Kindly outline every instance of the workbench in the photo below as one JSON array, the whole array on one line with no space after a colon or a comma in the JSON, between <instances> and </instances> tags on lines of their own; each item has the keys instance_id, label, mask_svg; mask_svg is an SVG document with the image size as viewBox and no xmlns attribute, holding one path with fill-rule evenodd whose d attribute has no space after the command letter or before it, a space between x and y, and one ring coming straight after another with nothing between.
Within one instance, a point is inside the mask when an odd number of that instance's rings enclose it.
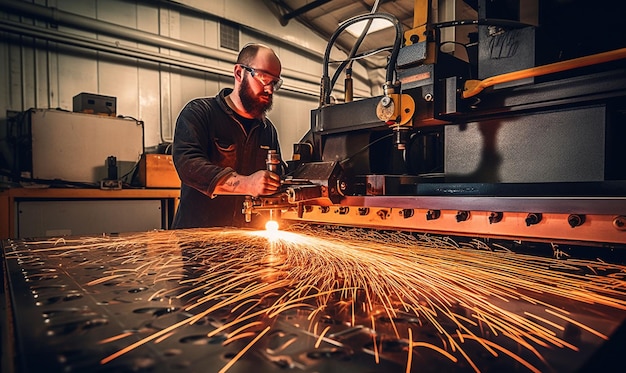
<instances>
[{"instance_id":1,"label":"workbench","mask_svg":"<svg viewBox=\"0 0 626 373\"><path fill-rule=\"evenodd\" d=\"M12 188L0 191L0 239L13 238L19 238L18 230L20 215L24 210L17 208L20 204L26 207L32 206L34 213L38 213L37 209L44 210L48 207L82 204L88 209L92 206L98 206L112 208L115 203L123 207L118 218L128 218L127 214L136 212L137 208L132 203L140 204L149 202L159 210L161 222L159 228L168 229L170 225L177 207L180 193L180 189L114 189L110 190L90 188ZM53 222L47 222L45 214L40 214L40 223L44 225ZM100 219L104 221L114 222L118 217L110 218L110 216ZM111 233L94 231L89 233ZM61 230L58 235L66 235ZM97 215L89 218L98 219ZM77 232L67 232L72 235Z\"/></svg>"}]
</instances>

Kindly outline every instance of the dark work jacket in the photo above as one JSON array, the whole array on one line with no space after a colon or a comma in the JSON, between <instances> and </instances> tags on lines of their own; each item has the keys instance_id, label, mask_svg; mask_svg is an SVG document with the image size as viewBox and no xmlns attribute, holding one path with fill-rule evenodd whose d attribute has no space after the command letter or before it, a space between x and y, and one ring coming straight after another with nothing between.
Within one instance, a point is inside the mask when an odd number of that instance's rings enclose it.
<instances>
[{"instance_id":1,"label":"dark work jacket","mask_svg":"<svg viewBox=\"0 0 626 373\"><path fill-rule=\"evenodd\" d=\"M227 104L225 98L233 89L223 89L216 97L195 99L186 104L177 119L173 143L173 161L178 174L182 182L180 202L172 225L173 229L222 226L261 228L262 218L253 215L252 223L245 223L245 218L242 212L244 196L213 195L216 184L235 170L240 175L249 175L266 167L266 159L269 148L280 152L276 129L269 119L255 121L248 133Z\"/></svg>"}]
</instances>

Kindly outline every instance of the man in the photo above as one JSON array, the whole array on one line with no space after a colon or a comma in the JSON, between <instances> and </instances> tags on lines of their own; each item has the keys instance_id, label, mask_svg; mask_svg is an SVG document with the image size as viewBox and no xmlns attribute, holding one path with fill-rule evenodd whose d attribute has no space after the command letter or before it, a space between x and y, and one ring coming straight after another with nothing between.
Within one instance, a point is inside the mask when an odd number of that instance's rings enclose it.
<instances>
[{"instance_id":1,"label":"man","mask_svg":"<svg viewBox=\"0 0 626 373\"><path fill-rule=\"evenodd\" d=\"M266 116L273 104L273 94L281 85L281 61L269 47L259 44L249 44L240 51L234 69L234 88L224 88L216 97L194 99L183 108L177 120L173 143L173 160L182 183L180 203L173 224L173 229L222 226L261 228L265 222L254 216L252 222L246 223L242 211L244 196L268 195L276 192L280 185L280 176L265 169L268 150L280 151L276 129Z\"/></svg>"}]
</instances>

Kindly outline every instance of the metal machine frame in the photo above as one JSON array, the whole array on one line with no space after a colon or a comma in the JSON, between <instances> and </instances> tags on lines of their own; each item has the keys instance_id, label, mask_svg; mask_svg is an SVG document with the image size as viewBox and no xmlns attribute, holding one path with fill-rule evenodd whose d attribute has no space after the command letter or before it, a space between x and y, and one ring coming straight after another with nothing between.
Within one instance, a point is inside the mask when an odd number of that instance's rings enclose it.
<instances>
[{"instance_id":1,"label":"metal machine frame","mask_svg":"<svg viewBox=\"0 0 626 373\"><path fill-rule=\"evenodd\" d=\"M246 210L280 210L283 220L407 230L474 236L618 246L626 244L626 172L621 144L626 137L624 112L626 108L626 40L616 35L601 44L606 50L580 50L575 58L556 60L538 54L553 45L544 33L553 19L552 1L536 5L541 26L525 24L487 1L478 1L477 12L482 18L494 14L505 18L448 22L439 24L428 23L405 33L404 45L399 48L403 34L397 29L390 56L382 96L331 105L329 95L341 67L330 77L328 67L324 69L319 107L311 112L311 129L298 145L280 194L291 197L261 197ZM470 23L478 26L477 61L462 61L439 50L439 29ZM501 59L500 67L482 48L489 44L511 42L507 37L519 44L520 53ZM368 14L345 21L330 40L325 59L325 67L334 38L352 23L379 17L395 22L389 14ZM429 2L416 1L416 19L429 19ZM319 164L339 165L332 178L327 178L327 170ZM315 193L301 193L304 184ZM312 173L312 163L323 172Z\"/></svg>"}]
</instances>

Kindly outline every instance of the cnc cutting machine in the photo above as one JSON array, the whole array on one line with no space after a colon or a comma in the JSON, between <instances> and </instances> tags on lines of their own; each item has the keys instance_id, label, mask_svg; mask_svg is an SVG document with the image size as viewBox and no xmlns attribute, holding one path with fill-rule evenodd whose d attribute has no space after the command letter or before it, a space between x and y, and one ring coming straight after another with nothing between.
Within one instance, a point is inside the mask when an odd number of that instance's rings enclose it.
<instances>
[{"instance_id":1,"label":"cnc cutting machine","mask_svg":"<svg viewBox=\"0 0 626 373\"><path fill-rule=\"evenodd\" d=\"M428 2L416 1L415 28L404 33L393 16L386 14L366 14L347 21L338 28L326 49L319 107L311 112L311 130L294 148L294 159L280 195L260 199L243 210L249 214L253 209L282 210L282 220L400 229L461 235L555 242L580 242L601 246L626 244L626 159L622 146L626 136L626 36L609 31L619 20L601 4L593 7L581 2L475 1L477 19L432 23ZM396 38L391 44L382 96L353 100L349 91L345 103L330 99L334 83L354 55L347 58L330 77L329 56L333 40L351 24L381 18L395 24ZM467 45L467 62L442 51L441 29L473 25ZM570 40L583 22L593 26L593 32L577 34Z\"/></svg>"}]
</instances>

